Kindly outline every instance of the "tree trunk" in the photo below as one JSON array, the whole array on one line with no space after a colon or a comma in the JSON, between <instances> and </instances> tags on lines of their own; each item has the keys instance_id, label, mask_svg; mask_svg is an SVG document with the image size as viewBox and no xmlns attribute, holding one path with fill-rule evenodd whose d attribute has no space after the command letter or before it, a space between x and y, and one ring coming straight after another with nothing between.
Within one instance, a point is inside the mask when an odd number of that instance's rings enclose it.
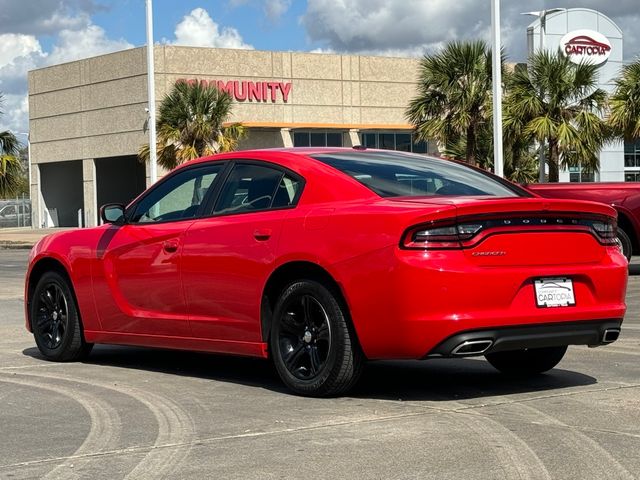
<instances>
[{"instance_id":1,"label":"tree trunk","mask_svg":"<svg viewBox=\"0 0 640 480\"><path fill-rule=\"evenodd\" d=\"M473 166L476 166L475 150L476 140L476 133L473 124L470 124L467 129L466 142L466 162Z\"/></svg>"},{"instance_id":2,"label":"tree trunk","mask_svg":"<svg viewBox=\"0 0 640 480\"><path fill-rule=\"evenodd\" d=\"M549 170L549 182L559 182L559 156L557 139L553 138L549 138L549 156L548 160Z\"/></svg>"}]
</instances>

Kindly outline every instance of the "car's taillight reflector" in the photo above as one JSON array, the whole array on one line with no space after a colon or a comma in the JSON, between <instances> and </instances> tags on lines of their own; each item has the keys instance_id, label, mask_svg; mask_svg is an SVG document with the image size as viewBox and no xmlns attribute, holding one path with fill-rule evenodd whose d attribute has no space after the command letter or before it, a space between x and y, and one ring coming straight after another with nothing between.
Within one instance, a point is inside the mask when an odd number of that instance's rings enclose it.
<instances>
[{"instance_id":1,"label":"car's taillight reflector","mask_svg":"<svg viewBox=\"0 0 640 480\"><path fill-rule=\"evenodd\" d=\"M591 233L602 245L615 245L617 236L617 223L615 219L598 215L582 214L545 214L538 213L526 217L518 214L495 216L483 216L463 217L453 220L434 222L414 226L408 229L402 237L401 248L414 249L451 249L470 248L476 245L491 234L510 233L533 231L577 231Z\"/></svg>"}]
</instances>

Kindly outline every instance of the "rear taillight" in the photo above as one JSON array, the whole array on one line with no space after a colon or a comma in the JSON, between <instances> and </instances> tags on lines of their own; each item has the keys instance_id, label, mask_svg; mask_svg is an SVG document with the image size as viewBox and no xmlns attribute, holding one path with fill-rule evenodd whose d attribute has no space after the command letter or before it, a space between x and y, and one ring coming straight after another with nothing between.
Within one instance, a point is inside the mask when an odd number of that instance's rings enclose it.
<instances>
[{"instance_id":1,"label":"rear taillight","mask_svg":"<svg viewBox=\"0 0 640 480\"><path fill-rule=\"evenodd\" d=\"M610 221L593 221L591 225L592 230L601 243L607 245L617 245L617 222L613 219Z\"/></svg>"},{"instance_id":2,"label":"rear taillight","mask_svg":"<svg viewBox=\"0 0 640 480\"><path fill-rule=\"evenodd\" d=\"M455 220L432 222L415 226L408 229L402 237L401 248L422 250L439 249L457 249L474 247L486 237L493 234L535 231L563 232L574 231L590 233L603 245L615 245L617 240L617 224L615 219L598 215L580 214L558 214L554 215L537 213L526 217L518 214L495 216L484 216L462 217Z\"/></svg>"},{"instance_id":3,"label":"rear taillight","mask_svg":"<svg viewBox=\"0 0 640 480\"><path fill-rule=\"evenodd\" d=\"M406 248L415 249L450 249L461 248L461 241L470 239L484 227L480 224L459 224L451 223L447 224L431 223L433 224L420 225L408 230L405 234L402 245Z\"/></svg>"}]
</instances>

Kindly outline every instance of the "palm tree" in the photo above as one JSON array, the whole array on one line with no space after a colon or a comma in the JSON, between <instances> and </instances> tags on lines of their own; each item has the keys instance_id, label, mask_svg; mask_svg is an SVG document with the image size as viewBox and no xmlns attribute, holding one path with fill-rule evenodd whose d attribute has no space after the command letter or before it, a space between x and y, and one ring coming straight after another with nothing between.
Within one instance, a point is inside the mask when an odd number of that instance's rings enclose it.
<instances>
[{"instance_id":1,"label":"palm tree","mask_svg":"<svg viewBox=\"0 0 640 480\"><path fill-rule=\"evenodd\" d=\"M534 183L538 177L538 166L537 161L531 148L531 144L521 137L512 135L505 131L503 137L503 147L504 177L516 183ZM489 170L493 170L493 136L492 129L482 128L478 135L475 154L479 164ZM457 142L446 147L440 152L443 156L457 160L465 158L466 148L465 138L461 137Z\"/></svg>"},{"instance_id":2,"label":"palm tree","mask_svg":"<svg viewBox=\"0 0 640 480\"><path fill-rule=\"evenodd\" d=\"M15 194L20 190L23 185L23 172L19 157L20 143L12 132L3 130L0 134L0 198L6 198ZM2 102L3 97L0 93L0 105ZM3 113L0 109L0 115Z\"/></svg>"},{"instance_id":3,"label":"palm tree","mask_svg":"<svg viewBox=\"0 0 640 480\"><path fill-rule=\"evenodd\" d=\"M231 115L232 99L228 93L211 86L206 86L198 82L178 82L161 103L157 125L157 152L158 164L169 171L184 162L215 153L234 150L245 133L244 127L238 123L224 125ZM138 157L145 162L149 159L149 144L140 147Z\"/></svg>"},{"instance_id":4,"label":"palm tree","mask_svg":"<svg viewBox=\"0 0 640 480\"><path fill-rule=\"evenodd\" d=\"M610 109L609 124L617 135L624 138L625 140L630 141L640 138L640 60L636 60L634 63L624 66L620 77L615 80L616 88L613 94L610 98Z\"/></svg>"},{"instance_id":5,"label":"palm tree","mask_svg":"<svg viewBox=\"0 0 640 480\"><path fill-rule=\"evenodd\" d=\"M526 141L530 138L547 144L549 163L549 180L557 183L559 166L581 166L586 170L597 171L599 166L598 153L605 142L611 138L611 131L602 117L607 101L607 96L604 90L597 88L597 66L584 63L574 65L570 59L559 52L537 52L530 59L528 68L517 69L510 78L504 104L504 121L505 131Z\"/></svg>"},{"instance_id":6,"label":"palm tree","mask_svg":"<svg viewBox=\"0 0 640 480\"><path fill-rule=\"evenodd\" d=\"M463 158L471 164L477 164L478 138L482 129L490 129L491 121L492 78L491 71L491 51L483 41L472 42L451 42L441 51L433 55L427 55L421 60L418 93L411 101L406 111L407 119L414 125L418 139L425 140L435 139L443 150L457 143L463 138L466 150Z\"/></svg>"}]
</instances>

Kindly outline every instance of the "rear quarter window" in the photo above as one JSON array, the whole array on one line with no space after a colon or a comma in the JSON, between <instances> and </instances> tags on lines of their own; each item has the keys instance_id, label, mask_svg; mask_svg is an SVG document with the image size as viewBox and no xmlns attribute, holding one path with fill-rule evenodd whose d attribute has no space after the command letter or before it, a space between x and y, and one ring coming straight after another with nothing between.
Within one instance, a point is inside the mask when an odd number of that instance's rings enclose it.
<instances>
[{"instance_id":1,"label":"rear quarter window","mask_svg":"<svg viewBox=\"0 0 640 480\"><path fill-rule=\"evenodd\" d=\"M374 151L354 152L348 151L312 155L313 158L334 168L352 177L382 197L413 196L490 196L505 197L532 196L524 190L508 182L478 170L458 163L426 156L397 152L384 152Z\"/></svg>"}]
</instances>

